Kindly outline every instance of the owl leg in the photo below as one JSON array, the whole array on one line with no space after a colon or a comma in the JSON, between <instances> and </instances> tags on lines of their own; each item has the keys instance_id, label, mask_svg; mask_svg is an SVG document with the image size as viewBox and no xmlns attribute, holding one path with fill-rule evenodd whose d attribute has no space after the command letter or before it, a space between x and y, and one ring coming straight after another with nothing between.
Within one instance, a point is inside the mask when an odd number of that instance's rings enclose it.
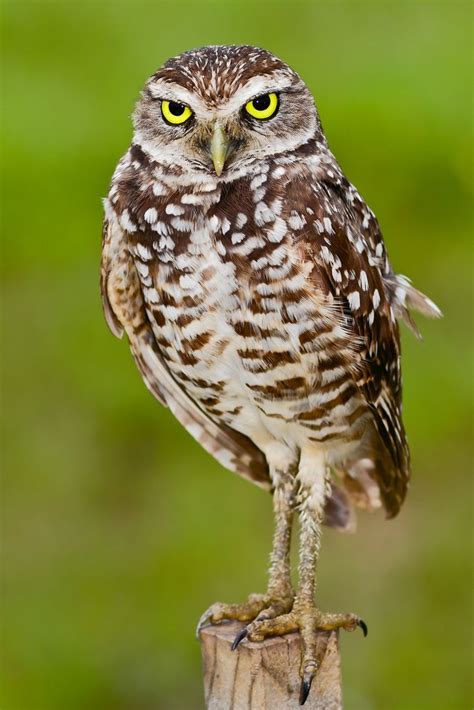
<instances>
[{"instance_id":1,"label":"owl leg","mask_svg":"<svg viewBox=\"0 0 474 710\"><path fill-rule=\"evenodd\" d=\"M321 466L321 476L315 476L314 459L311 463L310 476L305 475L304 461L302 456L298 477L299 487L297 498L300 520L299 561L299 584L291 611L280 616L264 619L258 617L245 628L245 637L252 642L261 641L267 637L299 631L302 639L302 650L300 704L304 704L308 696L312 681L322 661L321 654L317 652L317 629L330 631L341 628L352 631L359 627L367 635L367 626L356 614L327 614L322 612L315 606L314 597L316 576L315 571L319 552L325 499L328 492L325 477L325 467Z\"/></svg>"},{"instance_id":2,"label":"owl leg","mask_svg":"<svg viewBox=\"0 0 474 710\"><path fill-rule=\"evenodd\" d=\"M270 619L289 612L293 604L294 596L291 580L289 557L295 493L295 476L291 473L277 475L273 478L275 485L273 500L275 523L272 551L270 557L270 567L268 588L266 594L251 594L245 603L237 604L226 604L218 602L212 605L200 618L197 629L197 636L204 626L218 623L224 620L259 621ZM246 627L234 641L234 649L245 636Z\"/></svg>"},{"instance_id":3,"label":"owl leg","mask_svg":"<svg viewBox=\"0 0 474 710\"><path fill-rule=\"evenodd\" d=\"M300 508L300 522L301 526L300 539L299 583L294 605L291 612L302 639L302 655L301 670L302 682L300 692L300 704L303 705L307 698L315 675L322 662L317 653L317 629L329 631L341 628L352 632L359 626L367 635L367 628L365 624L357 615L344 613L330 614L321 612L315 605L314 596L316 581L316 566L319 554L324 504L324 496L319 504L313 485L309 489L302 487L300 494L301 499Z\"/></svg>"}]
</instances>

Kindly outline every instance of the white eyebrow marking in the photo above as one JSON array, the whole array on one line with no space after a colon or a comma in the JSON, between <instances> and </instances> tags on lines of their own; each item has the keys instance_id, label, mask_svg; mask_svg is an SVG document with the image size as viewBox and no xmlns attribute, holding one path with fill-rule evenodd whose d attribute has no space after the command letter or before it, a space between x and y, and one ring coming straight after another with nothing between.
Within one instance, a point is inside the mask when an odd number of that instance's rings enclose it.
<instances>
[{"instance_id":1,"label":"white eyebrow marking","mask_svg":"<svg viewBox=\"0 0 474 710\"><path fill-rule=\"evenodd\" d=\"M224 100L218 107L211 109L206 103L198 89L191 91L176 83L158 79L151 80L146 87L153 99L163 99L185 104L193 111L197 118L209 120L218 117L225 118L240 110L249 100L263 94L273 92L279 93L283 92L293 84L293 77L284 70L279 70L268 76L259 76L253 77L236 91L228 100Z\"/></svg>"},{"instance_id":2,"label":"white eyebrow marking","mask_svg":"<svg viewBox=\"0 0 474 710\"><path fill-rule=\"evenodd\" d=\"M293 85L292 77L285 71L278 71L269 76L260 76L252 77L247 83L240 87L235 94L218 109L218 114L224 117L229 115L240 109L250 100L260 95L273 92L278 93L282 93Z\"/></svg>"},{"instance_id":3,"label":"white eyebrow marking","mask_svg":"<svg viewBox=\"0 0 474 710\"><path fill-rule=\"evenodd\" d=\"M183 103L193 110L196 114L200 112L203 113L208 112L208 110L198 94L189 91L178 84L157 79L148 84L147 88L153 99L161 99Z\"/></svg>"}]
</instances>

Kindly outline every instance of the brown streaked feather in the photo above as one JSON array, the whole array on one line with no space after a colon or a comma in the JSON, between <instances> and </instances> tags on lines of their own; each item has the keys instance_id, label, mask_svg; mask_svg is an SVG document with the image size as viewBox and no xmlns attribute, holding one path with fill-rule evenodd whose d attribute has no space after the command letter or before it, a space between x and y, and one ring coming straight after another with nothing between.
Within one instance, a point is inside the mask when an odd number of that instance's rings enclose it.
<instances>
[{"instance_id":1,"label":"brown streaked feather","mask_svg":"<svg viewBox=\"0 0 474 710\"><path fill-rule=\"evenodd\" d=\"M190 399L171 375L162 358L147 316L141 291L141 285L135 266L127 248L127 237L113 214L110 220L105 219L103 229L103 247L101 269L101 288L105 317L110 328L117 337L122 337L124 329L127 333L132 354L145 384L154 397L162 404L169 407L178 420L206 450L225 466L267 490L271 489L267 462L263 454L247 437L221 422L217 424ZM355 519L350 498L342 488L333 485L331 494L326 501L324 512L324 524L339 530L351 532L355 530Z\"/></svg>"},{"instance_id":2,"label":"brown streaked feather","mask_svg":"<svg viewBox=\"0 0 474 710\"><path fill-rule=\"evenodd\" d=\"M100 274L100 286L103 308L106 321L112 333L120 339L123 335L123 329L121 324L114 312L109 299L107 286L110 273L111 266L114 262L114 246L112 243L112 235L108 220L104 218L102 233L102 252Z\"/></svg>"},{"instance_id":3,"label":"brown streaked feather","mask_svg":"<svg viewBox=\"0 0 474 710\"><path fill-rule=\"evenodd\" d=\"M401 416L401 383L399 330L386 281L385 269L389 268L377 220L354 190L352 201L347 200L349 183L339 174L334 181L327 178L316 186L316 193L310 203L321 223L326 219L330 219L332 235L324 240L319 237L314 241L306 237L306 243L319 268L319 278L324 281L328 290L339 304L341 321L359 343L359 367L353 373L354 380L369 406L373 416L374 430L366 432L365 445L369 452L365 452L374 463L374 469L371 473L379 485L382 500L389 518L397 514L406 494L410 472L409 467L409 452ZM331 211L327 212L327 205L331 205Z\"/></svg>"},{"instance_id":4,"label":"brown streaked feather","mask_svg":"<svg viewBox=\"0 0 474 710\"><path fill-rule=\"evenodd\" d=\"M134 262L128 250L126 234L113 216L104 222L104 246L101 268L101 287L106 319L113 333L120 337L124 329L127 334L132 353L147 388L164 406L168 406L179 421L205 449L226 467L251 480L265 489L271 488L267 462L262 452L245 436L221 423L217 424L188 396L172 376L162 358L147 316L142 294L141 286Z\"/></svg>"}]
</instances>

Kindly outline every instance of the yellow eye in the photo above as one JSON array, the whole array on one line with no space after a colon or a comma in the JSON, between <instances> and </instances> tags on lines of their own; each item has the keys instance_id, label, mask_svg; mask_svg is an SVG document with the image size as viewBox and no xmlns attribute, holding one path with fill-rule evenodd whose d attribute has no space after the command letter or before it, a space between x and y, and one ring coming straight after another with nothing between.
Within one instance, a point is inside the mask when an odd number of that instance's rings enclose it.
<instances>
[{"instance_id":1,"label":"yellow eye","mask_svg":"<svg viewBox=\"0 0 474 710\"><path fill-rule=\"evenodd\" d=\"M245 106L247 113L254 118L261 120L265 120L274 116L278 109L279 103L278 95L273 92L271 93L262 95L248 102Z\"/></svg>"},{"instance_id":2,"label":"yellow eye","mask_svg":"<svg viewBox=\"0 0 474 710\"><path fill-rule=\"evenodd\" d=\"M161 105L161 109L163 117L168 124L177 125L185 123L192 115L192 111L189 107L177 102L165 100L162 100Z\"/></svg>"}]
</instances>

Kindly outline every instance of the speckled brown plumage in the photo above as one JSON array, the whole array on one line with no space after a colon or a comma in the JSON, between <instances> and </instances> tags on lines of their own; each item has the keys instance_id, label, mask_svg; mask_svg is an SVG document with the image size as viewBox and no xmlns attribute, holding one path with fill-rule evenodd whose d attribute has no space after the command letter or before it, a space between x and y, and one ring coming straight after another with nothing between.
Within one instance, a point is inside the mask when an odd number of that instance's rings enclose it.
<instances>
[{"instance_id":1,"label":"speckled brown plumage","mask_svg":"<svg viewBox=\"0 0 474 710\"><path fill-rule=\"evenodd\" d=\"M440 314L435 305L392 270L375 216L344 175L328 147L310 92L295 72L268 52L250 47L210 47L173 58L149 79L134 114L135 130L132 145L118 165L107 200L103 242L102 289L107 319L116 336L125 330L137 365L149 389L208 451L224 465L274 492L277 525L268 593L239 611L241 618L255 618L249 633L261 637L263 615L278 618L293 607L288 562L292 510L298 509L302 522L300 586L293 610L307 606L318 548L320 521L348 530L353 524L352 504L373 509L382 503L390 517L397 513L405 497L409 475L409 454L401 416L400 344L397 318L413 325L407 309L412 305L430 316ZM269 120L256 120L245 111L248 100L278 94L278 110ZM190 108L191 116L183 126L169 125L162 117L164 100ZM312 678L311 642L306 639L303 677ZM225 166L217 165L214 154L224 139ZM353 629L355 616L334 621ZM227 618L215 609L205 619Z\"/></svg>"}]
</instances>

